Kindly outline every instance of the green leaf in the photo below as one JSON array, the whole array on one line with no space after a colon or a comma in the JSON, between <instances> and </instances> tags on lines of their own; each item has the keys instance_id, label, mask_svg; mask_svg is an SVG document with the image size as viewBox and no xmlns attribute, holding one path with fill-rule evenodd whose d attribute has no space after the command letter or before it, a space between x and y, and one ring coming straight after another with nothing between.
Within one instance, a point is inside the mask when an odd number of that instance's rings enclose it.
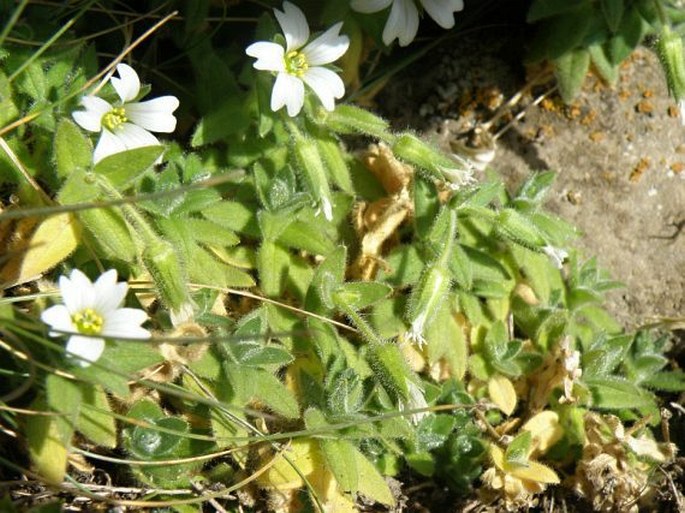
<instances>
[{"instance_id":1,"label":"green leaf","mask_svg":"<svg viewBox=\"0 0 685 513\"><path fill-rule=\"evenodd\" d=\"M608 57L604 44L595 43L588 47L588 51L590 54L593 67L599 74L604 81L613 86L617 82L619 75L619 69L618 65L611 63Z\"/></svg>"},{"instance_id":2,"label":"green leaf","mask_svg":"<svg viewBox=\"0 0 685 513\"><path fill-rule=\"evenodd\" d=\"M137 254L137 248L128 225L122 216L119 210L113 207L107 208L96 208L82 211L78 213L78 218L86 229L94 244L107 258L122 260L128 262L134 261Z\"/></svg>"},{"instance_id":3,"label":"green leaf","mask_svg":"<svg viewBox=\"0 0 685 513\"><path fill-rule=\"evenodd\" d=\"M358 374L351 368L346 368L342 372L334 374L327 385L327 403L331 414L336 415L347 415L356 413L362 404L364 391L362 382Z\"/></svg>"},{"instance_id":4,"label":"green leaf","mask_svg":"<svg viewBox=\"0 0 685 513\"><path fill-rule=\"evenodd\" d=\"M80 168L84 170L88 169L92 160L93 152L93 148L89 138L85 136L77 126L72 121L67 118L62 118L59 122L56 129L53 146L53 153L57 174L59 178L64 179L71 175L76 169Z\"/></svg>"},{"instance_id":5,"label":"green leaf","mask_svg":"<svg viewBox=\"0 0 685 513\"><path fill-rule=\"evenodd\" d=\"M243 97L239 95L235 95L214 108L206 115L201 119L196 128L191 139L191 144L193 148L211 144L243 131L247 128L250 122L250 118L246 111Z\"/></svg>"},{"instance_id":6,"label":"green leaf","mask_svg":"<svg viewBox=\"0 0 685 513\"><path fill-rule=\"evenodd\" d=\"M583 354L582 365L584 374L589 377L596 377L605 376L613 372L625 358L632 342L632 335L624 335L607 339L604 337L599 337L591 349Z\"/></svg>"},{"instance_id":7,"label":"green leaf","mask_svg":"<svg viewBox=\"0 0 685 513\"><path fill-rule=\"evenodd\" d=\"M346 247L340 246L332 252L328 254L325 260L316 270L313 277L305 299L305 309L315 313L323 313L329 311L334 307L331 295L333 291L337 290L344 280L346 265Z\"/></svg>"},{"instance_id":8,"label":"green leaf","mask_svg":"<svg viewBox=\"0 0 685 513\"><path fill-rule=\"evenodd\" d=\"M376 303L385 298L394 290L390 286L377 282L345 282L334 293L334 300L355 310L361 310Z\"/></svg>"},{"instance_id":9,"label":"green leaf","mask_svg":"<svg viewBox=\"0 0 685 513\"><path fill-rule=\"evenodd\" d=\"M562 98L566 103L570 103L576 96L580 92L590 65L590 53L584 49L579 49L567 52L554 60L555 73Z\"/></svg>"},{"instance_id":10,"label":"green leaf","mask_svg":"<svg viewBox=\"0 0 685 513\"><path fill-rule=\"evenodd\" d=\"M248 340L245 340L230 344L230 350L237 363L248 366L257 367L273 366L280 367L284 366L292 362L294 358L290 352L282 347L274 346L265 346L260 342Z\"/></svg>"},{"instance_id":11,"label":"green leaf","mask_svg":"<svg viewBox=\"0 0 685 513\"><path fill-rule=\"evenodd\" d=\"M118 153L105 157L94 166L93 173L106 177L113 186L120 190L124 189L133 184L143 173L149 169L162 154L165 149L161 146L147 146Z\"/></svg>"},{"instance_id":12,"label":"green leaf","mask_svg":"<svg viewBox=\"0 0 685 513\"><path fill-rule=\"evenodd\" d=\"M612 32L618 32L624 11L624 0L601 0L602 11L607 24Z\"/></svg>"},{"instance_id":13,"label":"green leaf","mask_svg":"<svg viewBox=\"0 0 685 513\"><path fill-rule=\"evenodd\" d=\"M280 297L282 293L290 262L289 253L274 242L264 239L257 253L257 267L259 274L261 290L266 297Z\"/></svg>"},{"instance_id":14,"label":"green leaf","mask_svg":"<svg viewBox=\"0 0 685 513\"><path fill-rule=\"evenodd\" d=\"M77 430L92 442L97 445L109 448L116 448L117 440L117 432L111 406L105 393L103 387L84 383L78 383L81 390L83 406L77 424Z\"/></svg>"},{"instance_id":15,"label":"green leaf","mask_svg":"<svg viewBox=\"0 0 685 513\"><path fill-rule=\"evenodd\" d=\"M655 403L652 395L624 378L617 376L609 376L605 377L595 377L584 380L585 384L589 387L591 392L593 401L592 406L599 409L609 409L613 410L628 409L647 408L654 407Z\"/></svg>"},{"instance_id":16,"label":"green leaf","mask_svg":"<svg viewBox=\"0 0 685 513\"><path fill-rule=\"evenodd\" d=\"M33 466L38 473L50 483L59 484L63 481L67 466L68 451L70 447L73 433L73 426L68 420L61 416L49 415L33 415L25 422L24 431L27 442L29 455ZM30 409L37 411L49 411L43 399L38 399L32 403Z\"/></svg>"},{"instance_id":17,"label":"green leaf","mask_svg":"<svg viewBox=\"0 0 685 513\"><path fill-rule=\"evenodd\" d=\"M418 179L413 180L414 204L414 222L416 234L420 238L426 237L437 216L440 209L440 203L438 197L438 191L433 181Z\"/></svg>"},{"instance_id":18,"label":"green leaf","mask_svg":"<svg viewBox=\"0 0 685 513\"><path fill-rule=\"evenodd\" d=\"M530 453L532 441L532 435L530 431L522 431L524 432L514 438L508 446L505 453L505 458L508 463L517 466L528 466L528 457Z\"/></svg>"},{"instance_id":19,"label":"green leaf","mask_svg":"<svg viewBox=\"0 0 685 513\"><path fill-rule=\"evenodd\" d=\"M14 103L12 96L12 89L5 73L0 70L0 126L4 126L14 119L19 114L19 110Z\"/></svg>"},{"instance_id":20,"label":"green leaf","mask_svg":"<svg viewBox=\"0 0 685 513\"><path fill-rule=\"evenodd\" d=\"M533 61L539 61L545 59L555 60L566 55L582 46L591 29L593 21L596 17L592 6L589 2L585 1L577 4L574 9L570 9L563 14L550 18L539 24L537 32L531 43L531 51L528 58Z\"/></svg>"},{"instance_id":21,"label":"green leaf","mask_svg":"<svg viewBox=\"0 0 685 513\"><path fill-rule=\"evenodd\" d=\"M398 397L404 400L409 399L409 391L407 381L411 374L405 359L397 345L390 343L382 345L375 345L370 348L371 365L379 381L384 388Z\"/></svg>"},{"instance_id":22,"label":"green leaf","mask_svg":"<svg viewBox=\"0 0 685 513\"><path fill-rule=\"evenodd\" d=\"M235 401L243 406L248 402L257 398L275 412L287 418L293 419L299 417L299 407L297 402L285 386L270 372L259 368L245 367L224 361L224 372L235 394Z\"/></svg>"},{"instance_id":23,"label":"green leaf","mask_svg":"<svg viewBox=\"0 0 685 513\"><path fill-rule=\"evenodd\" d=\"M579 7L589 5L589 0L535 0L532 4L527 15L527 22L532 23L539 20L566 13L578 9Z\"/></svg>"},{"instance_id":24,"label":"green leaf","mask_svg":"<svg viewBox=\"0 0 685 513\"><path fill-rule=\"evenodd\" d=\"M374 466L362 453L355 449L355 465L357 472L358 488L358 492L373 500L389 506L394 506L395 501L386 481Z\"/></svg>"},{"instance_id":25,"label":"green leaf","mask_svg":"<svg viewBox=\"0 0 685 513\"><path fill-rule=\"evenodd\" d=\"M357 466L357 450L351 442L344 440L331 440L323 439L319 441L327 465L335 477L341 490L350 493L355 493L358 491L360 475Z\"/></svg>"},{"instance_id":26,"label":"green leaf","mask_svg":"<svg viewBox=\"0 0 685 513\"><path fill-rule=\"evenodd\" d=\"M650 26L641 15L637 7L634 5L624 13L619 27L616 34L608 41L608 55L610 62L614 65L618 65L625 60L640 43L649 30Z\"/></svg>"},{"instance_id":27,"label":"green leaf","mask_svg":"<svg viewBox=\"0 0 685 513\"><path fill-rule=\"evenodd\" d=\"M681 371L663 371L661 372L657 372L644 381L645 386L661 391L676 393L685 391L685 372Z\"/></svg>"}]
</instances>

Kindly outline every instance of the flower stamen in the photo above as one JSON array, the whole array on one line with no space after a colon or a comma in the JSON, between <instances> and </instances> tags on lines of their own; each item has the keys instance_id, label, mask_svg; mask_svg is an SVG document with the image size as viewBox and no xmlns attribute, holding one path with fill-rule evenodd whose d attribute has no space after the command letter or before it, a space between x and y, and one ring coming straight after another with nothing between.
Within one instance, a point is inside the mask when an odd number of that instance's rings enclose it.
<instances>
[{"instance_id":1,"label":"flower stamen","mask_svg":"<svg viewBox=\"0 0 685 513\"><path fill-rule=\"evenodd\" d=\"M309 68L309 66L306 55L304 53L294 50L285 55L285 67L288 74L298 77L302 77Z\"/></svg>"},{"instance_id":2,"label":"flower stamen","mask_svg":"<svg viewBox=\"0 0 685 513\"><path fill-rule=\"evenodd\" d=\"M102 125L109 130L113 131L119 127L124 123L128 121L124 107L116 107L103 115L101 122Z\"/></svg>"},{"instance_id":3,"label":"flower stamen","mask_svg":"<svg viewBox=\"0 0 685 513\"><path fill-rule=\"evenodd\" d=\"M86 308L71 315L71 319L74 326L75 326L79 333L87 335L96 335L101 333L104 321L101 315L91 308Z\"/></svg>"}]
</instances>

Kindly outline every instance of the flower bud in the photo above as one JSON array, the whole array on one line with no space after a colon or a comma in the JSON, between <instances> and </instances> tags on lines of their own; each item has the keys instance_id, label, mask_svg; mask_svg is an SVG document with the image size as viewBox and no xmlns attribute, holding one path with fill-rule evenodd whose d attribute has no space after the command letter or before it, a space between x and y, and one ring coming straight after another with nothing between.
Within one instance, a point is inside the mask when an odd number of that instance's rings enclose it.
<instances>
[{"instance_id":1,"label":"flower bud","mask_svg":"<svg viewBox=\"0 0 685 513\"><path fill-rule=\"evenodd\" d=\"M142 255L143 263L153 279L163 302L175 313L185 308L185 305L192 304L187 286L186 273L173 246L169 243L158 238L146 247Z\"/></svg>"},{"instance_id":2,"label":"flower bud","mask_svg":"<svg viewBox=\"0 0 685 513\"><path fill-rule=\"evenodd\" d=\"M501 211L497 217L496 224L497 231L506 238L529 249L539 251L543 247L547 245L546 242L534 224L527 218L515 210L510 208L506 208Z\"/></svg>"},{"instance_id":3,"label":"flower bud","mask_svg":"<svg viewBox=\"0 0 685 513\"><path fill-rule=\"evenodd\" d=\"M658 53L663 68L664 68L669 90L675 100L680 102L685 100L685 54L683 50L683 42L681 37L677 33L673 33L668 25L663 26L657 46ZM682 122L685 124L685 117Z\"/></svg>"},{"instance_id":4,"label":"flower bud","mask_svg":"<svg viewBox=\"0 0 685 513\"><path fill-rule=\"evenodd\" d=\"M449 264L453 250L457 224L457 216L455 210L449 210L449 224L445 235L444 242L435 260L426 266L426 270L412 292L409 300L407 312L407 320L412 324L407 337L421 345L425 343L424 333L428 323L432 321L439 310L442 302L449 291L451 283Z\"/></svg>"},{"instance_id":5,"label":"flower bud","mask_svg":"<svg viewBox=\"0 0 685 513\"><path fill-rule=\"evenodd\" d=\"M328 221L332 221L333 217L332 212L332 203L331 192L326 171L316 143L313 139L303 136L292 123L289 128L294 141L293 148L296 161L298 166L301 171L313 198L316 200Z\"/></svg>"},{"instance_id":6,"label":"flower bud","mask_svg":"<svg viewBox=\"0 0 685 513\"><path fill-rule=\"evenodd\" d=\"M458 163L455 159L451 158L441 151L424 142L417 137L408 133L404 133L397 138L392 148L393 152L398 158L427 171L437 178L459 186L472 182L471 171L466 165Z\"/></svg>"},{"instance_id":7,"label":"flower bud","mask_svg":"<svg viewBox=\"0 0 685 513\"><path fill-rule=\"evenodd\" d=\"M326 126L331 130L337 133L344 134L362 134L374 137L386 142L391 143L394 137L389 130L389 125L385 120L366 110L352 105L338 105L335 110L329 113L324 121Z\"/></svg>"}]
</instances>

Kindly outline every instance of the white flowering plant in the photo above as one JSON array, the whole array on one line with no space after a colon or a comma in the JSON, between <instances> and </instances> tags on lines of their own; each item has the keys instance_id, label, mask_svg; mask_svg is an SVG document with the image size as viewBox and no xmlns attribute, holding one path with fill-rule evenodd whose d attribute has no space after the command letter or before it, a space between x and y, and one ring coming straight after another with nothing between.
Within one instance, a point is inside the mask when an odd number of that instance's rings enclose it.
<instances>
[{"instance_id":1,"label":"white flowering plant","mask_svg":"<svg viewBox=\"0 0 685 513\"><path fill-rule=\"evenodd\" d=\"M371 507L393 510L426 486L440 487L452 507L458 500L487 501L508 510L527 506L546 493L610 497L594 487L598 440L630 502L657 485L647 479L674 459L674 444L655 435L664 393L685 391L685 376L667 356L671 338L655 329L626 333L602 304L605 292L620 285L573 247L576 229L544 208L555 174L541 170L511 190L498 175L494 146L481 160L378 116L369 105L384 103L378 88L395 74L431 66L454 38L502 19L536 32L526 47L555 71L565 100L577 93L590 63L606 78L649 31L662 35L658 46L674 98L681 100L685 66L673 1L657 0L664 12L655 13L638 1L528 2L437 0L218 2L177 0L148 13L142 4L18 2L0 33L0 235L1 242L0 359L0 466L12 476L2 506L15 511L30 490L56 490L69 508L161 508L177 511L363 511Z\"/></svg>"}]
</instances>

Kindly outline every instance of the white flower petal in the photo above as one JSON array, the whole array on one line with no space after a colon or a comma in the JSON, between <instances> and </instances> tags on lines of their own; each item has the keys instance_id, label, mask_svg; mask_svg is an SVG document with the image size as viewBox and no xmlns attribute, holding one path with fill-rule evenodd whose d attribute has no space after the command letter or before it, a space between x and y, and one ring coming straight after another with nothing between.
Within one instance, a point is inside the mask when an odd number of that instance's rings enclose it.
<instances>
[{"instance_id":1,"label":"white flower petal","mask_svg":"<svg viewBox=\"0 0 685 513\"><path fill-rule=\"evenodd\" d=\"M445 0L421 0L421 3L426 11L435 22L443 28L446 29L452 28L455 24L453 12L463 10L463 0L451 0L446 2Z\"/></svg>"},{"instance_id":2,"label":"white flower petal","mask_svg":"<svg viewBox=\"0 0 685 513\"><path fill-rule=\"evenodd\" d=\"M349 47L350 41L348 37L344 35L340 35L339 32L342 26L342 21L334 25L306 46L301 52L306 56L309 66L314 66L331 63L337 60L346 52Z\"/></svg>"},{"instance_id":3,"label":"white flower petal","mask_svg":"<svg viewBox=\"0 0 685 513\"><path fill-rule=\"evenodd\" d=\"M127 150L133 149L141 147L160 145L159 140L152 134L143 128L131 123L123 123L119 128L115 134L118 139L123 142Z\"/></svg>"},{"instance_id":4,"label":"white flower petal","mask_svg":"<svg viewBox=\"0 0 685 513\"><path fill-rule=\"evenodd\" d=\"M102 274L94 284L95 296L93 307L97 312L103 316L107 316L111 312L115 311L123 301L128 289L128 284L124 282L117 283L117 271L113 269Z\"/></svg>"},{"instance_id":5,"label":"white flower petal","mask_svg":"<svg viewBox=\"0 0 685 513\"><path fill-rule=\"evenodd\" d=\"M393 0L352 0L350 4L351 8L357 12L366 13L373 13L377 12L386 8L391 4Z\"/></svg>"},{"instance_id":6,"label":"white flower petal","mask_svg":"<svg viewBox=\"0 0 685 513\"><path fill-rule=\"evenodd\" d=\"M147 313L143 310L132 308L120 308L106 316L101 335L112 338L135 338L146 339L151 337L150 332L140 326L144 322L148 319Z\"/></svg>"},{"instance_id":7,"label":"white flower petal","mask_svg":"<svg viewBox=\"0 0 685 513\"><path fill-rule=\"evenodd\" d=\"M282 46L271 42L255 42L246 48L246 55L257 58L257 61L252 65L255 69L267 71L285 71L285 62L284 58L285 52Z\"/></svg>"},{"instance_id":8,"label":"white flower petal","mask_svg":"<svg viewBox=\"0 0 685 513\"><path fill-rule=\"evenodd\" d=\"M179 105L179 100L173 96L164 96L143 102L125 104L125 111L128 119L137 125L147 130L158 132L170 133L174 131L176 127L176 118L172 115Z\"/></svg>"},{"instance_id":9,"label":"white flower petal","mask_svg":"<svg viewBox=\"0 0 685 513\"><path fill-rule=\"evenodd\" d=\"M104 158L111 155L125 151L127 149L123 141L118 137L107 129L103 129L99 140L94 151L93 158L94 165L96 164Z\"/></svg>"},{"instance_id":10,"label":"white flower petal","mask_svg":"<svg viewBox=\"0 0 685 513\"><path fill-rule=\"evenodd\" d=\"M105 342L103 339L95 337L86 337L76 335L71 336L66 346L67 355L72 356L74 355L80 358L74 358L75 363L76 363L82 367L88 367L93 362L97 361L100 357L105 348Z\"/></svg>"},{"instance_id":11,"label":"white flower petal","mask_svg":"<svg viewBox=\"0 0 685 513\"><path fill-rule=\"evenodd\" d=\"M131 67L123 63L119 63L116 68L120 78L111 77L110 81L121 99L124 103L134 100L138 95L140 91L140 81L137 73Z\"/></svg>"},{"instance_id":12,"label":"white flower petal","mask_svg":"<svg viewBox=\"0 0 685 513\"><path fill-rule=\"evenodd\" d=\"M325 108L330 111L334 110L335 106L335 99L341 98L344 94L344 84L341 78L334 72L328 69L321 67L314 67L308 69L302 78L308 86L312 88Z\"/></svg>"},{"instance_id":13,"label":"white flower petal","mask_svg":"<svg viewBox=\"0 0 685 513\"><path fill-rule=\"evenodd\" d=\"M290 2L285 1L283 5L283 12L274 8L274 13L286 39L286 52L298 49L304 45L309 38L309 27L304 13L296 6Z\"/></svg>"},{"instance_id":14,"label":"white flower petal","mask_svg":"<svg viewBox=\"0 0 685 513\"><path fill-rule=\"evenodd\" d=\"M304 83L299 79L286 73L279 73L274 84L271 97L271 108L275 113L286 104L288 115L292 117L296 116L300 111L304 103Z\"/></svg>"},{"instance_id":15,"label":"white flower petal","mask_svg":"<svg viewBox=\"0 0 685 513\"><path fill-rule=\"evenodd\" d=\"M419 22L418 11L413 0L394 0L390 14L383 32L383 40L386 45L390 45L393 40L398 38L400 46L406 46L412 42L418 31Z\"/></svg>"},{"instance_id":16,"label":"white flower petal","mask_svg":"<svg viewBox=\"0 0 685 513\"><path fill-rule=\"evenodd\" d=\"M76 123L86 130L94 132L98 132L102 129L101 124L102 117L108 112L112 110L112 106L104 100L95 96L84 96L80 102L86 109L85 111L76 111L71 114Z\"/></svg>"},{"instance_id":17,"label":"white flower petal","mask_svg":"<svg viewBox=\"0 0 685 513\"><path fill-rule=\"evenodd\" d=\"M684 127L685 125L685 99L681 99L678 103L681 119L681 123Z\"/></svg>"},{"instance_id":18,"label":"white flower petal","mask_svg":"<svg viewBox=\"0 0 685 513\"><path fill-rule=\"evenodd\" d=\"M51 331L49 336L62 336L66 332L75 332L76 330L71 320L71 314L65 305L61 304L59 305L55 305L42 312L41 319L45 324L49 325L52 329L58 331Z\"/></svg>"},{"instance_id":19,"label":"white flower petal","mask_svg":"<svg viewBox=\"0 0 685 513\"><path fill-rule=\"evenodd\" d=\"M568 253L564 249L554 247L550 245L545 245L542 249L545 254L551 259L554 264L558 269L562 269L564 260L568 257Z\"/></svg>"},{"instance_id":20,"label":"white flower petal","mask_svg":"<svg viewBox=\"0 0 685 513\"><path fill-rule=\"evenodd\" d=\"M61 276L59 281L60 289L63 301L70 313L74 313L86 308L91 307L94 301L95 295L92 283L88 277L78 269L73 269L69 278Z\"/></svg>"}]
</instances>

